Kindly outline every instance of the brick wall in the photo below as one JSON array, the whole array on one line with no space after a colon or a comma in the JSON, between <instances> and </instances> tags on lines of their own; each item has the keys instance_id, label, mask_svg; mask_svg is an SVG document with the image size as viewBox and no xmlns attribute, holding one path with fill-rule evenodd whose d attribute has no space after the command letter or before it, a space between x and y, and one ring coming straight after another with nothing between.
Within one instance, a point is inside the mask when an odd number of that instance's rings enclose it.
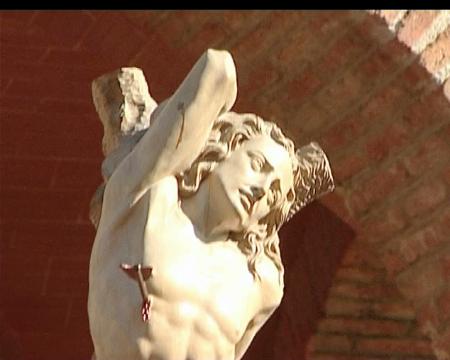
<instances>
[{"instance_id":1,"label":"brick wall","mask_svg":"<svg viewBox=\"0 0 450 360\"><path fill-rule=\"evenodd\" d=\"M329 154L337 183L337 191L320 202L355 230L366 260L350 268L345 262L337 273L325 308L302 329L302 314L292 326L292 310L279 312L275 329L277 358L297 358L315 328L319 333L310 341L310 357L359 358L364 354L371 358L431 358L430 345L438 359L445 359L449 351L449 236L450 152L448 140L450 135L449 82L443 80L448 59L447 30L440 30L447 19L444 12L383 12L376 16L364 11L314 11L182 12L172 11L106 12L88 11L66 12L0 12L0 162L1 170L0 317L1 351L12 358L41 359L57 354L69 359L87 358L91 350L85 307L87 283L87 263L94 232L87 219L89 198L100 181L102 129L91 102L90 83L94 77L122 66L143 67L153 95L159 102L171 94L206 47L230 49L237 65L239 90L236 111L253 112L278 123L298 146L317 139ZM348 314L337 314L332 305L339 286L364 287L365 281L389 292L385 305L369 315L357 307ZM322 294L327 294L331 276L328 269L324 276L309 273L302 281L322 284ZM380 303L380 293L357 294L344 305L350 307L359 302ZM370 344L385 339L384 355L370 349ZM403 329L395 340L390 325L375 325L380 321ZM331 257L313 257L315 265L328 262ZM429 25L439 30L435 38L425 30ZM285 298L295 307L298 298L292 295ZM429 72L444 74L437 83ZM407 348L394 344L397 338L408 344ZM393 307L407 315L391 315ZM313 308L305 302L305 315ZM357 340L365 339L365 351ZM344 320L355 318L352 327ZM323 228L315 226L312 236ZM314 289L307 296L319 296ZM306 253L300 260L311 261Z\"/></svg>"},{"instance_id":2,"label":"brick wall","mask_svg":"<svg viewBox=\"0 0 450 360\"><path fill-rule=\"evenodd\" d=\"M372 256L365 248L365 244L355 241L347 251L336 274L325 305L325 316L318 322L316 334L309 341L306 359L315 360L382 359L435 359L430 342L418 329L414 310L410 303L404 299L395 286L388 278L383 265L379 259Z\"/></svg>"}]
</instances>

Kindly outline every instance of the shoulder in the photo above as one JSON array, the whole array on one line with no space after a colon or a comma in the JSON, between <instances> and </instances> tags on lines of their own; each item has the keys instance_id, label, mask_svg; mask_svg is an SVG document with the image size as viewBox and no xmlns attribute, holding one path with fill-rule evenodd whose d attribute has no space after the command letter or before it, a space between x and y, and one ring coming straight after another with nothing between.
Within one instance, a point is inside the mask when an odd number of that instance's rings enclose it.
<instances>
[{"instance_id":1,"label":"shoulder","mask_svg":"<svg viewBox=\"0 0 450 360\"><path fill-rule=\"evenodd\" d=\"M262 301L262 308L274 308L278 307L282 300L284 287L283 276L275 265L271 259L265 255L262 256L257 265L258 273L260 276L260 286Z\"/></svg>"}]
</instances>

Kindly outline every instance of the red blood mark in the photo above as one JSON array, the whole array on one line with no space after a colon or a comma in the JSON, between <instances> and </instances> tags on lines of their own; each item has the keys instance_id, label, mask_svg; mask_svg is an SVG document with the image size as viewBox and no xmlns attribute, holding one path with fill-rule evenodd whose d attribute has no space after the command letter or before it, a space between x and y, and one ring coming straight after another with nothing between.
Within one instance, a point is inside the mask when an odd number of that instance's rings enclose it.
<instances>
[{"instance_id":1,"label":"red blood mark","mask_svg":"<svg viewBox=\"0 0 450 360\"><path fill-rule=\"evenodd\" d=\"M135 265L121 264L120 267L129 277L138 282L139 287L143 301L141 308L141 315L144 322L149 322L151 303L151 297L148 291L145 281L151 277L152 273L152 267L144 267L140 264Z\"/></svg>"}]
</instances>

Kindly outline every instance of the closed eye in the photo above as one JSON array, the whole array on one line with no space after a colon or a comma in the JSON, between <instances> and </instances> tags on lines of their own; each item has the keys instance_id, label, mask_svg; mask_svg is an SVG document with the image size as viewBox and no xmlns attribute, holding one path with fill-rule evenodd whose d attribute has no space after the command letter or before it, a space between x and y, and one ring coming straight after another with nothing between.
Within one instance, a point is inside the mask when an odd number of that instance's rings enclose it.
<instances>
[{"instance_id":1,"label":"closed eye","mask_svg":"<svg viewBox=\"0 0 450 360\"><path fill-rule=\"evenodd\" d=\"M258 152L248 151L248 155L250 159L250 163L253 170L257 172L268 172L272 170L273 168L262 154Z\"/></svg>"}]
</instances>

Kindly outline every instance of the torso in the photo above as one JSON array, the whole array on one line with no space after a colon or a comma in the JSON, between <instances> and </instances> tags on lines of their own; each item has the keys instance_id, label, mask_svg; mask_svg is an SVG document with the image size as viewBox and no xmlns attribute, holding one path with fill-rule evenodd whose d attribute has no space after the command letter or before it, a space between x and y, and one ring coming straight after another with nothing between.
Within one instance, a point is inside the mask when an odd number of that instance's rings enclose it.
<instances>
[{"instance_id":1,"label":"torso","mask_svg":"<svg viewBox=\"0 0 450 360\"><path fill-rule=\"evenodd\" d=\"M128 359L194 360L234 359L234 349L252 318L257 315L263 305L264 289L248 270L246 257L238 248L236 243L229 240L206 243L197 238L191 222L182 211L178 203L176 179L168 177L157 184L135 205L124 221L116 226L100 226L92 252L90 274L89 312L91 331L94 341L97 360ZM138 264L153 267L153 273L146 285L153 299L149 322L145 323L141 320L140 309L142 300L137 282L126 276L119 268L120 263ZM277 279L278 274L274 265L267 259L260 263L270 282Z\"/></svg>"}]
</instances>

